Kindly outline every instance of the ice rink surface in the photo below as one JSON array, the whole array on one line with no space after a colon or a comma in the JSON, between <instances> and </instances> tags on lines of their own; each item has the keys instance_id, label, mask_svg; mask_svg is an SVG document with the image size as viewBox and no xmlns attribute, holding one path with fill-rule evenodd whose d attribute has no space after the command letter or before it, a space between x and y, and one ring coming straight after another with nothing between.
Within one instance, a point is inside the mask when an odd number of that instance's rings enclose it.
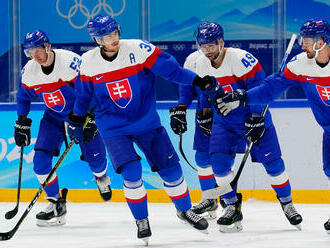
<instances>
[{"instance_id":1,"label":"ice rink surface","mask_svg":"<svg viewBox=\"0 0 330 248\"><path fill-rule=\"evenodd\" d=\"M297 210L304 216L302 231L299 231L288 223L278 203L273 203L250 200L244 202L242 207L243 215L243 231L239 233L220 233L215 220L209 222L209 234L205 235L180 222L175 215L175 210L173 204L149 204L149 219L153 235L149 241L149 247L173 248L180 247L190 248L201 247L210 248L214 247L233 248L271 248L275 247L282 248L330 248L330 234L326 233L322 224L328 219L330 212L330 204L296 204ZM122 248L131 247L143 247L144 243L136 238L136 226L126 203L72 203L68 202L67 224L63 226L42 228L36 226L35 214L46 206L46 203L37 203L31 211L13 238L7 241L0 241L0 247L12 248L101 248L118 247ZM4 214L15 207L15 203L0 203L0 232L6 232L13 227L28 204L23 202L20 206L20 211L13 220L5 220ZM218 209L218 216L222 212Z\"/></svg>"}]
</instances>

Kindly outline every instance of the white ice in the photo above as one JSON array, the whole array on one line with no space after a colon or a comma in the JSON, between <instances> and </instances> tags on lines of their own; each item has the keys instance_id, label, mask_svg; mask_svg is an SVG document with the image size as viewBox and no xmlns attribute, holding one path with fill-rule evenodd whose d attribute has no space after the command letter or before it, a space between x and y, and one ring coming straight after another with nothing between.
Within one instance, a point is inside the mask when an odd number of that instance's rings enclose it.
<instances>
[{"instance_id":1,"label":"white ice","mask_svg":"<svg viewBox=\"0 0 330 248\"><path fill-rule=\"evenodd\" d=\"M239 233L220 233L215 220L209 222L209 234L205 235L180 222L177 218L172 204L149 204L149 218L152 231L152 236L149 241L149 247L173 248L180 247L193 248L197 247L250 248L326 248L330 248L330 235L325 232L322 224L328 219L329 209L329 204L294 204L303 217L302 231L299 231L288 223L278 203L273 203L250 200L243 203L243 231ZM35 214L47 205L44 203L37 203L12 239L7 241L0 241L0 247L13 248L74 248L143 247L143 242L136 237L136 226L127 205L123 203L72 203L68 202L67 224L59 227L41 228L36 226ZM15 203L0 203L0 232L5 232L12 228L28 205L24 202L20 206L20 211L14 219L6 220L3 215L15 206Z\"/></svg>"}]
</instances>

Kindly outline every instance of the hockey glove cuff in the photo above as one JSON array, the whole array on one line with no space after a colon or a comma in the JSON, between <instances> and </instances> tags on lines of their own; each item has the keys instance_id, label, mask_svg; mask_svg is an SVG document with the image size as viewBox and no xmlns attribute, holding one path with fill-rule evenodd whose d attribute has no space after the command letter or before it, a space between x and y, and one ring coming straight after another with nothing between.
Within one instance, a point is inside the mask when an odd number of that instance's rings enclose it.
<instances>
[{"instance_id":1,"label":"hockey glove cuff","mask_svg":"<svg viewBox=\"0 0 330 248\"><path fill-rule=\"evenodd\" d=\"M170 124L172 129L174 133L178 135L182 134L187 131L186 111L187 106L183 105L178 105L176 106L171 108L170 111Z\"/></svg>"},{"instance_id":2,"label":"hockey glove cuff","mask_svg":"<svg viewBox=\"0 0 330 248\"><path fill-rule=\"evenodd\" d=\"M74 141L76 144L80 143L84 141L83 136L83 126L85 122L86 118L85 116L81 116L75 115L71 112L68 117L69 121L68 128L68 132L70 139Z\"/></svg>"},{"instance_id":3,"label":"hockey glove cuff","mask_svg":"<svg viewBox=\"0 0 330 248\"><path fill-rule=\"evenodd\" d=\"M88 114L88 115L90 118L86 126L83 130L83 140L84 142L88 142L92 141L94 137L98 134L98 130L95 122L94 115L95 114Z\"/></svg>"},{"instance_id":4,"label":"hockey glove cuff","mask_svg":"<svg viewBox=\"0 0 330 248\"><path fill-rule=\"evenodd\" d=\"M245 134L249 140L253 143L257 145L264 135L265 134L264 117L260 116L261 115L252 114L252 116L246 120L245 125L246 129L246 133Z\"/></svg>"},{"instance_id":5,"label":"hockey glove cuff","mask_svg":"<svg viewBox=\"0 0 330 248\"><path fill-rule=\"evenodd\" d=\"M19 116L14 127L15 129L14 136L15 142L17 146L26 146L30 145L31 139L31 128L32 120L29 118L25 118L25 119L21 116Z\"/></svg>"},{"instance_id":6,"label":"hockey glove cuff","mask_svg":"<svg viewBox=\"0 0 330 248\"><path fill-rule=\"evenodd\" d=\"M211 111L210 110L205 113L204 114L202 109L201 111L196 112L197 123L198 123L200 129L204 135L209 136L211 135L211 131L213 122L213 112Z\"/></svg>"}]
</instances>

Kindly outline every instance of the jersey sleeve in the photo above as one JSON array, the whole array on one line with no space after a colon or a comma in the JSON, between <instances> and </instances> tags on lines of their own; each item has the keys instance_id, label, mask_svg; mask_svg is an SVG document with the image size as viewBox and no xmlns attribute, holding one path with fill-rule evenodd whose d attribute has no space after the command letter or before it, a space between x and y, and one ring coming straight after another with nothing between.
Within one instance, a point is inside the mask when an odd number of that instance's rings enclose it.
<instances>
[{"instance_id":1,"label":"jersey sleeve","mask_svg":"<svg viewBox=\"0 0 330 248\"><path fill-rule=\"evenodd\" d=\"M29 89L28 87L23 85L22 81L20 79L17 95L17 115L25 116L26 114L27 116L30 111L30 107L33 96L34 97L37 95L33 89Z\"/></svg>"},{"instance_id":2,"label":"jersey sleeve","mask_svg":"<svg viewBox=\"0 0 330 248\"><path fill-rule=\"evenodd\" d=\"M290 65L288 65L282 73L275 73L269 76L260 82L260 85L254 88L248 89L248 100L249 104L267 104L279 97L284 91L292 86L299 84L299 75L293 73L290 69Z\"/></svg>"},{"instance_id":3,"label":"jersey sleeve","mask_svg":"<svg viewBox=\"0 0 330 248\"><path fill-rule=\"evenodd\" d=\"M141 41L139 45L141 56L147 58L143 64L144 68L151 70L154 74L162 77L168 80L181 84L191 85L196 75L195 73L191 71L180 66L179 64L173 56L159 49L152 44Z\"/></svg>"},{"instance_id":4,"label":"jersey sleeve","mask_svg":"<svg viewBox=\"0 0 330 248\"><path fill-rule=\"evenodd\" d=\"M76 79L75 84L75 92L76 98L73 112L78 115L85 116L88 111L90 108L92 102L92 98L94 93L94 89L93 84L91 78L87 76L80 73L79 73Z\"/></svg>"},{"instance_id":5,"label":"jersey sleeve","mask_svg":"<svg viewBox=\"0 0 330 248\"><path fill-rule=\"evenodd\" d=\"M182 104L187 106L188 107L190 106L192 102L198 95L194 86L192 85L184 85L180 84L179 87L179 97L178 104ZM192 55L188 56L184 64L184 68L195 72L196 68L195 67L195 56L192 56L195 54L190 54Z\"/></svg>"}]
</instances>

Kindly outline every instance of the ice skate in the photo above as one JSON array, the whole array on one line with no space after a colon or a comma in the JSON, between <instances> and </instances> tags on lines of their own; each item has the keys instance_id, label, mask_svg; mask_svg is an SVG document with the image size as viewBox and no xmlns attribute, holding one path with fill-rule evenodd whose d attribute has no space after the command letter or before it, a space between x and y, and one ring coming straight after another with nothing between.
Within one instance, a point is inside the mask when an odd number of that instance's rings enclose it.
<instances>
[{"instance_id":1,"label":"ice skate","mask_svg":"<svg viewBox=\"0 0 330 248\"><path fill-rule=\"evenodd\" d=\"M137 219L136 224L138 228L137 235L138 239L142 239L145 244L145 246L148 246L149 238L152 235L149 223L148 218L144 218L146 219L138 220Z\"/></svg>"},{"instance_id":2,"label":"ice skate","mask_svg":"<svg viewBox=\"0 0 330 248\"><path fill-rule=\"evenodd\" d=\"M226 204L224 200L220 195L219 197L219 201L220 205L222 208L222 209L226 208L227 205ZM240 194L239 192L238 194Z\"/></svg>"},{"instance_id":3,"label":"ice skate","mask_svg":"<svg viewBox=\"0 0 330 248\"><path fill-rule=\"evenodd\" d=\"M196 214L190 209L191 210L189 210L185 212L177 211L177 215L180 220L181 220L185 223L190 225L199 231L205 234L208 234L207 227L208 229L208 223L206 219Z\"/></svg>"},{"instance_id":4,"label":"ice skate","mask_svg":"<svg viewBox=\"0 0 330 248\"><path fill-rule=\"evenodd\" d=\"M51 197L46 197L46 199L51 202L50 203L46 208L45 210L40 212L36 215L37 221L37 226L43 227L64 225L66 223L65 216L67 212L66 207L66 201L67 191L69 191L65 188L61 190L62 196L62 197L58 199Z\"/></svg>"},{"instance_id":5,"label":"ice skate","mask_svg":"<svg viewBox=\"0 0 330 248\"><path fill-rule=\"evenodd\" d=\"M289 221L291 225L295 226L298 230L301 230L301 227L302 217L297 211L294 206L292 202L290 202L286 204L281 203L281 206L286 217Z\"/></svg>"},{"instance_id":6,"label":"ice skate","mask_svg":"<svg viewBox=\"0 0 330 248\"><path fill-rule=\"evenodd\" d=\"M105 175L99 178L96 177L96 183L98 187L99 191L99 192L101 196L104 201L107 201L111 200L112 196L112 192L110 184L111 184L110 179L108 176Z\"/></svg>"},{"instance_id":7,"label":"ice skate","mask_svg":"<svg viewBox=\"0 0 330 248\"><path fill-rule=\"evenodd\" d=\"M242 231L243 227L241 223L243 216L241 210L242 199L242 195L241 194L237 194L238 199L236 203L232 205L227 205L224 210L224 214L217 220L217 225L218 223L219 227L220 232L229 233Z\"/></svg>"},{"instance_id":8,"label":"ice skate","mask_svg":"<svg viewBox=\"0 0 330 248\"><path fill-rule=\"evenodd\" d=\"M218 208L217 200L215 199L205 199L207 200L203 200L197 204L198 205L193 206L191 210L196 214L200 215L205 218L211 220L217 218L216 211Z\"/></svg>"},{"instance_id":9,"label":"ice skate","mask_svg":"<svg viewBox=\"0 0 330 248\"><path fill-rule=\"evenodd\" d=\"M330 234L330 217L328 221L324 223L324 227L328 234Z\"/></svg>"}]
</instances>

